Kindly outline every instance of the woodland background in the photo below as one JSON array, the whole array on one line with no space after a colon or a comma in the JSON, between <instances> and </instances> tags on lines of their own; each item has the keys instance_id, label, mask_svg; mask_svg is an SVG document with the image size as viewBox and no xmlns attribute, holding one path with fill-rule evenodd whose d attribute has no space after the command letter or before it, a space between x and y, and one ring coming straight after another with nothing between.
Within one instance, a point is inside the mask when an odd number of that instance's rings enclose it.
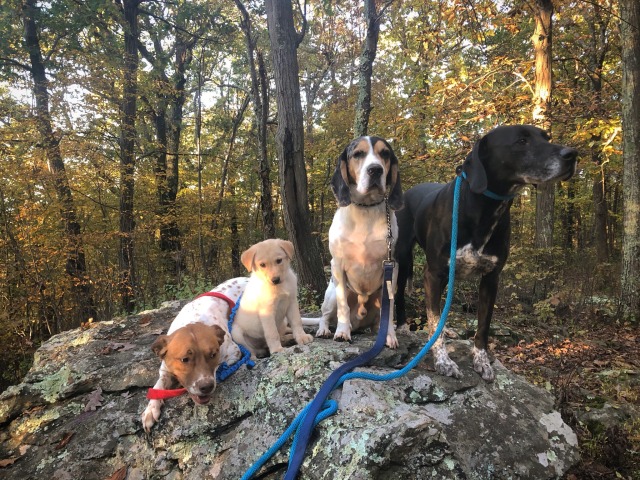
<instances>
[{"instance_id":1,"label":"woodland background","mask_svg":"<svg viewBox=\"0 0 640 480\"><path fill-rule=\"evenodd\" d=\"M580 151L579 171L572 180L551 188L527 188L514 202L511 258L504 273L496 318L533 331L537 342L496 349L517 371L531 365L531 355L559 363L553 387L565 406L589 383L576 368L617 365L631 376L638 372L637 323L628 323L639 316L638 154L640 97L640 10L633 0L306 0L304 4L287 0L162 0L0 0L0 391L22 378L38 345L56 332L159 305L162 300L191 297L230 277L245 274L238 257L245 248L266 237L288 238L295 243L304 309L317 308L328 276L327 231L336 206L328 184L338 156L352 138L365 132L389 139L400 160L403 187L426 181L448 181L480 135L501 124L534 123L550 131L555 142L573 146ZM614 477L638 464L638 421L616 436L581 428L581 441ZM637 390L620 386L618 376L612 382L592 381L589 385L615 399L638 404ZM472 309L476 289L462 282L457 293L459 309ZM414 326L422 327L421 291L412 300ZM589 344L587 361L578 335L603 335ZM548 371L539 370L533 381L549 385ZM637 95L625 102L625 85Z\"/></svg>"}]
</instances>

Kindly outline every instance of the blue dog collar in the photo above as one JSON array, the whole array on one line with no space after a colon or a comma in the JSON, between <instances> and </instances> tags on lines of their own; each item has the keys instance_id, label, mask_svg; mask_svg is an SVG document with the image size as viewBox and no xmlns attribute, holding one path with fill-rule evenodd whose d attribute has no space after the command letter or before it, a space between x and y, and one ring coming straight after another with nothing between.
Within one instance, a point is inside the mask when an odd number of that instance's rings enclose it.
<instances>
[{"instance_id":1,"label":"blue dog collar","mask_svg":"<svg viewBox=\"0 0 640 480\"><path fill-rule=\"evenodd\" d=\"M513 199L517 196L516 194L510 195L499 195L488 190L486 190L482 192L483 195L491 199L499 201L508 201ZM467 177L466 172L462 171L460 174L466 181Z\"/></svg>"}]
</instances>

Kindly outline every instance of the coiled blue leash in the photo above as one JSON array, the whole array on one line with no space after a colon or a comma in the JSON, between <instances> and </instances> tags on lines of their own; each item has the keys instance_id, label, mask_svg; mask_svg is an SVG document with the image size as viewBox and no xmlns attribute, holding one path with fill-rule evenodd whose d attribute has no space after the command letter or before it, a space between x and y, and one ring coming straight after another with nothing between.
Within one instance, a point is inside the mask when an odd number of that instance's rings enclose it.
<instances>
[{"instance_id":1,"label":"coiled blue leash","mask_svg":"<svg viewBox=\"0 0 640 480\"><path fill-rule=\"evenodd\" d=\"M324 401L330 392L342 385L345 381L353 379L362 379L376 381L386 381L398 378L405 375L417 365L425 356L439 337L445 325L453 298L455 278L455 263L457 245L459 193L462 179L459 175L455 182L453 199L449 275L446 300L439 322L433 335L420 351L406 366L399 370L385 375L377 375L366 372L353 372L340 375L325 396L321 395L322 391L336 375L337 371L344 372L344 367L365 356L368 362L368 355L375 350L380 341L384 345L388 328L388 311L386 317L381 311L381 323L376 342L373 348L359 357L344 364L331 374L322 386L315 399L304 408L274 445L243 475L242 480L250 480L258 471L286 442L295 430L296 432L292 444L288 469L285 475L285 480L295 480L304 458L304 454L314 427L325 418L333 414L337 409L337 404L334 400ZM383 310L385 303L389 309L389 302L385 302L384 297L388 294L386 280L383 284ZM314 411L316 415L308 415Z\"/></svg>"}]
</instances>

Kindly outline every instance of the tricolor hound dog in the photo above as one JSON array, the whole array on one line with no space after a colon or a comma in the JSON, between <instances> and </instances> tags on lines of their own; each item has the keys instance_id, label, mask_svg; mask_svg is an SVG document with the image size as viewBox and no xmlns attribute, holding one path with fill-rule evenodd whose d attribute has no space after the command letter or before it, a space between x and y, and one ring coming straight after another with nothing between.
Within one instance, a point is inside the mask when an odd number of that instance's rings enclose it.
<instances>
[{"instance_id":1,"label":"tricolor hound dog","mask_svg":"<svg viewBox=\"0 0 640 480\"><path fill-rule=\"evenodd\" d=\"M402 192L397 158L388 142L378 137L363 136L354 140L343 150L330 183L339 207L334 216L329 232L329 248L332 256L331 265L332 276L325 294L319 326L316 337L328 337L332 334L328 326L337 324L333 340L342 341L351 341L351 332L366 328L377 329L379 325L383 270L383 262L388 256L388 232L391 231L393 242L397 237L397 224L394 210L402 208ZM385 343L392 348L397 348L398 344L392 322ZM397 266L394 270L392 287L395 292ZM313 324L313 319L304 319L306 325ZM389 246L393 255L393 243Z\"/></svg>"},{"instance_id":2,"label":"tricolor hound dog","mask_svg":"<svg viewBox=\"0 0 640 480\"><path fill-rule=\"evenodd\" d=\"M456 259L456 276L462 278L472 274L481 274L478 304L478 326L474 341L474 369L487 381L494 380L494 375L487 352L489 329L498 287L499 276L506 262L509 253L511 200L525 185L568 180L576 171L577 151L569 147L550 143L548 134L534 126L499 126L477 141L461 168L466 180L461 186ZM454 182L446 184L427 183L418 185L406 191L404 196L405 208L398 213L399 237L396 246L396 258L399 264L398 287L396 297L398 329L406 322L404 289L413 272L413 247L417 241L425 253L424 282L428 328L433 334L439 319L442 292L448 281L448 276ZM434 345L435 369L441 375L461 377L459 367L449 357L442 337Z\"/></svg>"},{"instance_id":3,"label":"tricolor hound dog","mask_svg":"<svg viewBox=\"0 0 640 480\"><path fill-rule=\"evenodd\" d=\"M170 326L166 335L160 335L152 345L152 349L162 360L157 381L153 388L159 390L169 389L176 381L186 389L195 403L200 404L208 403L216 386L216 370L222 362L232 365L242 358L242 353L232 339L227 325L231 306L224 299L201 295L183 307ZM220 293L235 303L242 294L249 280L246 276L228 280L211 291ZM163 401L152 399L142 414L141 418L144 430L148 433L160 417Z\"/></svg>"}]
</instances>

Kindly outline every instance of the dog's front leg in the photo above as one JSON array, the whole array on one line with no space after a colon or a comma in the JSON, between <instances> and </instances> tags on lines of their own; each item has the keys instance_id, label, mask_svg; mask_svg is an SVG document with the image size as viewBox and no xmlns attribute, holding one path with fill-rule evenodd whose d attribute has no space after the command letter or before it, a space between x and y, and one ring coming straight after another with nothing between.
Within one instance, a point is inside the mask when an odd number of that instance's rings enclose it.
<instances>
[{"instance_id":1,"label":"dog's front leg","mask_svg":"<svg viewBox=\"0 0 640 480\"><path fill-rule=\"evenodd\" d=\"M159 400L151 399L141 416L142 425L146 433L150 433L152 426L158 421L161 414L161 409L163 404L163 400ZM172 376L166 369L164 361L162 361L159 373L159 377L153 388L157 390L166 390L172 383Z\"/></svg>"},{"instance_id":2,"label":"dog's front leg","mask_svg":"<svg viewBox=\"0 0 640 480\"><path fill-rule=\"evenodd\" d=\"M474 337L473 362L475 371L481 375L484 380L489 381L493 381L495 377L488 354L488 343L490 324L492 317L494 305L497 294L499 276L500 272L496 270L482 277L479 288L478 311L478 328Z\"/></svg>"},{"instance_id":3,"label":"dog's front leg","mask_svg":"<svg viewBox=\"0 0 640 480\"><path fill-rule=\"evenodd\" d=\"M258 312L260 321L263 331L265 340L270 354L277 353L283 351L280 334L276 320L277 305L272 305L270 304Z\"/></svg>"},{"instance_id":4,"label":"dog's front leg","mask_svg":"<svg viewBox=\"0 0 640 480\"><path fill-rule=\"evenodd\" d=\"M429 273L425 265L424 279L426 308L427 312L427 323L430 335L434 334L440 319L440 311L441 298L443 290L443 282L436 273ZM439 374L451 377L460 378L462 375L456 363L449 357L443 335L441 334L433 345L435 370Z\"/></svg>"},{"instance_id":5,"label":"dog's front leg","mask_svg":"<svg viewBox=\"0 0 640 480\"><path fill-rule=\"evenodd\" d=\"M351 341L351 333L350 310L348 303L347 294L346 276L340 265L336 264L334 277L337 308L337 324L336 331L334 335L334 340L339 341Z\"/></svg>"},{"instance_id":6,"label":"dog's front leg","mask_svg":"<svg viewBox=\"0 0 640 480\"><path fill-rule=\"evenodd\" d=\"M325 338L329 338L331 335L331 331L329 327L332 320L333 319L337 318L337 309L336 290L335 283L332 276L326 289L321 309L321 317L319 321L316 337Z\"/></svg>"},{"instance_id":7,"label":"dog's front leg","mask_svg":"<svg viewBox=\"0 0 640 480\"><path fill-rule=\"evenodd\" d=\"M297 298L294 296L291 301L286 315L288 320L289 325L291 328L293 336L297 344L301 345L311 343L313 340L313 336L308 334L304 331Z\"/></svg>"}]
</instances>

